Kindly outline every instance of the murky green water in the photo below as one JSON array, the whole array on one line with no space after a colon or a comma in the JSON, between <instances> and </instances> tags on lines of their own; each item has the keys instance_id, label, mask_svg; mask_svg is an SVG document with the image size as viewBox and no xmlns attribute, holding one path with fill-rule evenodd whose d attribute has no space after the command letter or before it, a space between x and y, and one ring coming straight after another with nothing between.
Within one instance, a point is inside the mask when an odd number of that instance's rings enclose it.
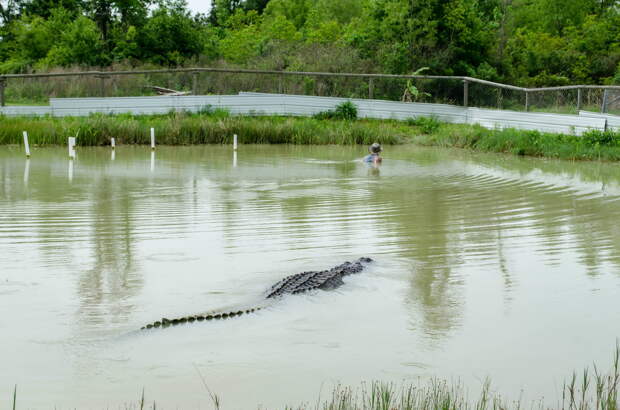
<instances>
[{"instance_id":1,"label":"murky green water","mask_svg":"<svg viewBox=\"0 0 620 410\"><path fill-rule=\"evenodd\" d=\"M335 383L353 384L377 379L398 382L431 376L461 380L474 391L488 375L499 392L516 399L524 389L527 399L556 399L565 376L595 361L606 369L620 331L620 165L560 162L407 147L390 147L379 170L354 161L365 153L363 148L242 146L235 160L230 147L159 148L153 159L147 147L119 147L113 161L109 149L81 149L72 165L63 149L37 149L28 162L17 148L0 148L0 407L5 407L16 383L20 408L120 408L137 401L144 386L147 402L157 401L157 408L210 408L211 404L197 371L222 398L224 409L284 406L324 398ZM362 256L372 256L377 262L366 272L347 278L345 286L336 291L297 295L251 316L140 333L131 332L149 321L254 301L279 278L299 271L325 268Z\"/></svg>"}]
</instances>

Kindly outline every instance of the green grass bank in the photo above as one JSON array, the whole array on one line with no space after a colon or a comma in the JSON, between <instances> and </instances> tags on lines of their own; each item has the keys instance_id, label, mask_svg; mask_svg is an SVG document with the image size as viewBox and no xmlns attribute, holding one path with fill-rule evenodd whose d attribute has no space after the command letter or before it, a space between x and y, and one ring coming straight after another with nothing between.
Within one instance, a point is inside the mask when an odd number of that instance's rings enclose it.
<instances>
[{"instance_id":1,"label":"green grass bank","mask_svg":"<svg viewBox=\"0 0 620 410\"><path fill-rule=\"evenodd\" d=\"M340 119L323 115L312 118L231 116L226 112L217 110L195 114L180 113L152 116L116 115L95 115L87 117L66 117L62 118L42 117L0 117L0 144L22 144L22 131L28 131L30 145L65 145L68 137L78 135L77 144L81 146L108 146L113 136L118 144L150 144L150 127L155 128L157 143L165 145L222 144L232 143L232 136L237 133L240 143L253 144L333 144L348 145L378 142L386 145L411 143L428 146L455 147L490 152L575 160L593 160L620 161L620 132L589 131L582 136L576 136L510 129L502 130L489 130L477 125L441 123L432 118L420 118L402 122L393 120Z\"/></svg>"}]
</instances>

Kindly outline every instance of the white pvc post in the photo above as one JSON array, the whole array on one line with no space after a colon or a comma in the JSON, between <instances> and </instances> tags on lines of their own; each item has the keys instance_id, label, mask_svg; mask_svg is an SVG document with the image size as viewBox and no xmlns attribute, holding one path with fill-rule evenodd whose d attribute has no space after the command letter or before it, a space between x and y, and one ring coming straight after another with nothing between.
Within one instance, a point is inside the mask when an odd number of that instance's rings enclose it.
<instances>
[{"instance_id":1,"label":"white pvc post","mask_svg":"<svg viewBox=\"0 0 620 410\"><path fill-rule=\"evenodd\" d=\"M238 147L238 138L237 134L234 134L233 139L233 149L236 151Z\"/></svg>"},{"instance_id":2,"label":"white pvc post","mask_svg":"<svg viewBox=\"0 0 620 410\"><path fill-rule=\"evenodd\" d=\"M68 174L68 178L70 182L73 180L73 169L74 163L73 161L69 161Z\"/></svg>"},{"instance_id":3,"label":"white pvc post","mask_svg":"<svg viewBox=\"0 0 620 410\"><path fill-rule=\"evenodd\" d=\"M25 150L26 157L29 158L30 156L30 151L28 139L28 135L26 131L23 131L23 135Z\"/></svg>"},{"instance_id":4,"label":"white pvc post","mask_svg":"<svg viewBox=\"0 0 620 410\"><path fill-rule=\"evenodd\" d=\"M152 128L150 129L151 141L151 146L152 150L155 150L155 132L154 128Z\"/></svg>"},{"instance_id":5,"label":"white pvc post","mask_svg":"<svg viewBox=\"0 0 620 410\"><path fill-rule=\"evenodd\" d=\"M115 138L111 138L111 147L113 151L115 148Z\"/></svg>"}]
</instances>

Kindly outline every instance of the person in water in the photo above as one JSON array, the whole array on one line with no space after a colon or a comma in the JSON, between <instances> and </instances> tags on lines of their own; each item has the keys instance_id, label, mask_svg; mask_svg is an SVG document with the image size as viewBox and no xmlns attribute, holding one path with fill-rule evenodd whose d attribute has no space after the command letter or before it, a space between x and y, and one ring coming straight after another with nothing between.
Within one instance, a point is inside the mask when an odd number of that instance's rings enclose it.
<instances>
[{"instance_id":1,"label":"person in water","mask_svg":"<svg viewBox=\"0 0 620 410\"><path fill-rule=\"evenodd\" d=\"M365 157L364 158L364 162L368 163L377 164L381 163L382 159L380 155L382 148L380 144L375 142L369 148L369 153L370 154Z\"/></svg>"}]
</instances>

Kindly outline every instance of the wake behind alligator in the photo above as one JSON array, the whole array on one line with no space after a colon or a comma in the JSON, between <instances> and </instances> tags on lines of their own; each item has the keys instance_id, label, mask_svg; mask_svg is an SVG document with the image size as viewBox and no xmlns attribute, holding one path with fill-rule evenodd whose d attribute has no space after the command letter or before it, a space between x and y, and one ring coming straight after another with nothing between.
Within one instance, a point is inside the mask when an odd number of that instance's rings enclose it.
<instances>
[{"instance_id":1,"label":"wake behind alligator","mask_svg":"<svg viewBox=\"0 0 620 410\"><path fill-rule=\"evenodd\" d=\"M278 282L269 289L265 296L265 304L261 306L257 306L241 309L227 310L224 312L211 312L171 319L163 318L147 325L140 329L147 329L165 327L191 322L222 319L234 317L254 312L267 306L269 302L276 300L288 294L297 294L315 289L328 290L334 289L344 284L342 278L348 275L361 272L364 268L364 264L372 262L371 258L363 257L353 262L346 262L328 270L318 271L310 271L299 273L286 277Z\"/></svg>"}]
</instances>

